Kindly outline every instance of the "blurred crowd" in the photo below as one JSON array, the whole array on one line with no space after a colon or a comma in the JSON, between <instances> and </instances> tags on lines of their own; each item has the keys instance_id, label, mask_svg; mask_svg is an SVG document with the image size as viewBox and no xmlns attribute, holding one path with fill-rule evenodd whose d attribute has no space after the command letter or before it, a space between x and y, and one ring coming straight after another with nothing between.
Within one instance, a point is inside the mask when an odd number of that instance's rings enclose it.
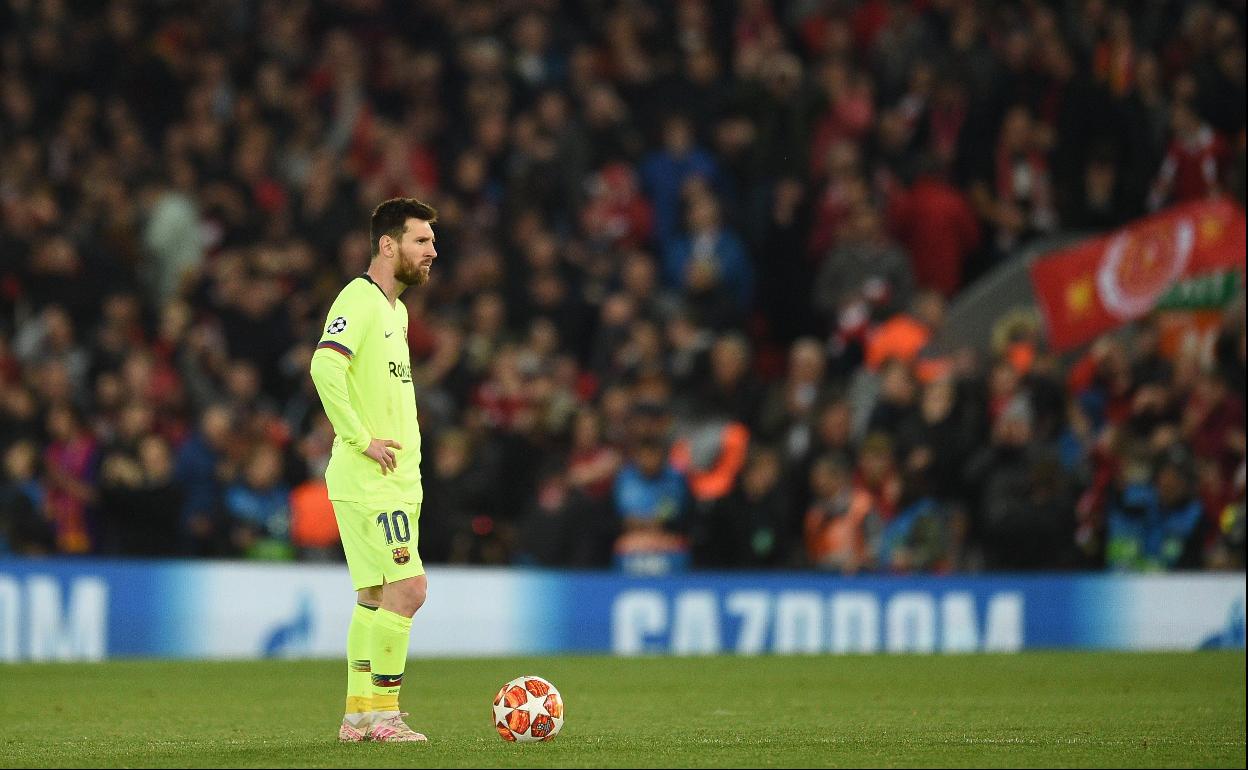
<instances>
[{"instance_id":1,"label":"blurred crowd","mask_svg":"<svg viewBox=\"0 0 1248 770\"><path fill-rule=\"evenodd\" d=\"M308 375L310 356L337 290L369 265L368 212L385 197L411 195L436 205L439 254L429 286L404 295L424 445L420 552L426 561L636 569L807 567L851 573L1069 568L1244 568L1245 329L1242 299L1228 311L1210 349L1166 356L1153 318L1065 359L1051 354L1025 315L1001 327L990 349L931 353L951 299L977 277L1053 233L1101 232L1178 201L1245 194L1244 2L913 0L531 0L94 2L6 0L0 17L0 553L341 559L322 478L333 436Z\"/></svg>"}]
</instances>

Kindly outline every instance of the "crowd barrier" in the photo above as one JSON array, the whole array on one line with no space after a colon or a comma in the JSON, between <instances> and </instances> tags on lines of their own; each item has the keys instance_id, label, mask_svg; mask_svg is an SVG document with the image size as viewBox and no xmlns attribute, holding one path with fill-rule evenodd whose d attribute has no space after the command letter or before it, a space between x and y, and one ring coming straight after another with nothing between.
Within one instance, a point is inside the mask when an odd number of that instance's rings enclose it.
<instances>
[{"instance_id":1,"label":"crowd barrier","mask_svg":"<svg viewBox=\"0 0 1248 770\"><path fill-rule=\"evenodd\" d=\"M1014 652L1031 649L1186 650L1244 647L1245 575L1196 573L1156 575L1076 574L891 577L844 577L815 573L692 573L656 578L631 577L620 573L430 566L428 600L413 625L412 656L493 656L558 653L671 654L945 653ZM342 656L354 597L344 565L264 564L241 561L0 560L0 661L85 660L144 657L210 659Z\"/></svg>"}]
</instances>

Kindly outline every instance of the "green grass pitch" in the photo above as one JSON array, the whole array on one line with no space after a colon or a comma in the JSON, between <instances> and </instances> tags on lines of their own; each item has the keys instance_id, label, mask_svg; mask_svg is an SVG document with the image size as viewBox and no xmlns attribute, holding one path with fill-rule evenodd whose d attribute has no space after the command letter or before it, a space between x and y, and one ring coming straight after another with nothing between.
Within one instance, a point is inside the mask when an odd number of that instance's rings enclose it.
<instances>
[{"instance_id":1,"label":"green grass pitch","mask_svg":"<svg viewBox=\"0 0 1248 770\"><path fill-rule=\"evenodd\" d=\"M339 745L336 740L346 665L335 661L199 662L113 662L101 664L0 665L0 767L344 767L906 767L910 766L1245 767L1245 654L1240 651L1166 654L1029 653L1019 655L711 658L647 658L571 657L459 660L411 660L401 700L413 726L431 737L429 745ZM565 696L568 722L556 740L547 744L509 745L496 737L489 718L492 697L502 682L530 672L550 678Z\"/></svg>"}]
</instances>

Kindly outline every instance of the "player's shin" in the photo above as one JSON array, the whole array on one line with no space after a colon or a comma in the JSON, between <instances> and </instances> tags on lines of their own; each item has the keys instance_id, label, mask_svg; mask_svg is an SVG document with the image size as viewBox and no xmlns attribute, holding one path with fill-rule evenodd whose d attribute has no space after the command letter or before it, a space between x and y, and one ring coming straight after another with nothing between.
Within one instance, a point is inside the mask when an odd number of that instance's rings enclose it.
<instances>
[{"instance_id":1,"label":"player's shin","mask_svg":"<svg viewBox=\"0 0 1248 770\"><path fill-rule=\"evenodd\" d=\"M372 687L370 651L374 618L378 610L376 607L356 603L348 630L347 643L347 691L345 709L345 720L355 728L365 727L372 711Z\"/></svg>"},{"instance_id":2,"label":"player's shin","mask_svg":"<svg viewBox=\"0 0 1248 770\"><path fill-rule=\"evenodd\" d=\"M399 714L398 699L407 657L412 619L383 608L377 610L373 621L370 654L372 673L372 710L378 720Z\"/></svg>"}]
</instances>

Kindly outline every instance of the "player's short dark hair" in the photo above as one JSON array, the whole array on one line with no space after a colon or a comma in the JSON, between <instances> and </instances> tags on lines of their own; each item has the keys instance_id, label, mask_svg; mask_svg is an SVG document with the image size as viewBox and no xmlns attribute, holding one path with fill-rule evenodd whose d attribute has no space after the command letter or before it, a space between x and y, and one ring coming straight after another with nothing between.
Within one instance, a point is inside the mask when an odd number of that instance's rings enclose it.
<instances>
[{"instance_id":1,"label":"player's short dark hair","mask_svg":"<svg viewBox=\"0 0 1248 770\"><path fill-rule=\"evenodd\" d=\"M372 243L371 254L377 256L379 248L379 240L382 235L388 235L396 240L400 239L404 231L406 222L410 217L431 223L436 222L437 212L433 207L414 198L399 197L387 200L378 205L372 213L370 221L370 234Z\"/></svg>"}]
</instances>

